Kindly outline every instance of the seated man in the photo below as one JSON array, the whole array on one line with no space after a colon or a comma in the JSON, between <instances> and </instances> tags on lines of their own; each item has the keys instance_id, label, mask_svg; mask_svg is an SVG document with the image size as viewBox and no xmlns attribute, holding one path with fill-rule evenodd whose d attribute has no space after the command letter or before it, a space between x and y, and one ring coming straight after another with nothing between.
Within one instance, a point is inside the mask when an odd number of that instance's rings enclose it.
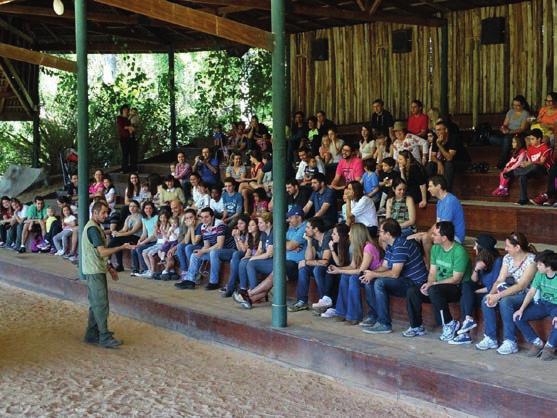
<instances>
[{"instance_id":1,"label":"seated man","mask_svg":"<svg viewBox=\"0 0 557 418\"><path fill-rule=\"evenodd\" d=\"M46 227L45 220L47 216L47 209L45 206L44 198L40 196L36 196L32 205L27 209L25 221L17 225L17 237L16 242L20 242L20 247L18 250L19 253L23 253L27 250L25 246L30 233L35 229L40 231L41 235L44 237L46 233Z\"/></svg>"},{"instance_id":2,"label":"seated man","mask_svg":"<svg viewBox=\"0 0 557 418\"><path fill-rule=\"evenodd\" d=\"M213 186L219 182L220 175L219 170L219 162L217 158L211 155L211 150L207 147L202 149L200 156L196 156L194 164L192 168L194 173L198 173L202 181L209 187Z\"/></svg>"},{"instance_id":3,"label":"seated man","mask_svg":"<svg viewBox=\"0 0 557 418\"><path fill-rule=\"evenodd\" d=\"M407 294L408 303L407 305L410 322L410 328L402 334L406 337L413 337L425 334L425 330L422 323L422 303L432 303L437 320L443 325L443 332L439 338L443 341L449 341L453 339L460 326L459 322L452 318L448 304L460 301L461 293L461 282L470 280L472 271L471 262L465 248L455 240L455 231L452 222L443 221L437 223L433 229L432 235L434 244L431 253L430 268L427 282L420 287L412 287L408 289Z\"/></svg>"},{"instance_id":4,"label":"seated man","mask_svg":"<svg viewBox=\"0 0 557 418\"><path fill-rule=\"evenodd\" d=\"M203 247L199 249L194 250L189 261L189 268L182 278L175 286L180 289L195 289L196 281L196 277L199 272L202 262L210 260L210 252L215 249L230 248L234 248L234 240L228 232L226 225L220 220L215 218L214 212L210 207L206 207L200 210L201 227L200 228L201 239L203 240ZM219 283L218 272L212 271L207 285L205 290L215 290L219 288Z\"/></svg>"},{"instance_id":5,"label":"seated man","mask_svg":"<svg viewBox=\"0 0 557 418\"><path fill-rule=\"evenodd\" d=\"M354 148L349 144L345 143L341 149L341 154L342 158L337 165L336 172L334 179L332 180L331 187L336 190L344 190L345 186L352 181L360 181L364 173L363 160L354 155Z\"/></svg>"},{"instance_id":6,"label":"seated man","mask_svg":"<svg viewBox=\"0 0 557 418\"><path fill-rule=\"evenodd\" d=\"M286 233L286 273L289 280L296 280L298 276L298 263L304 259L305 251L305 245L306 241L304 237L306 222L303 221L304 213L301 207L297 206L293 206L287 214L287 218L289 226Z\"/></svg>"},{"instance_id":7,"label":"seated man","mask_svg":"<svg viewBox=\"0 0 557 418\"><path fill-rule=\"evenodd\" d=\"M304 208L308 202L310 197L310 190L306 187L300 187L298 183L295 179L291 179L286 182L287 202L287 208L288 212L294 205Z\"/></svg>"},{"instance_id":8,"label":"seated man","mask_svg":"<svg viewBox=\"0 0 557 418\"><path fill-rule=\"evenodd\" d=\"M464 171L470 163L471 159L464 145L457 136L450 132L447 122L441 121L436 122L435 130L437 135L437 140L432 144L431 151L431 161L427 164L426 170L429 176L436 175L443 175L447 181L447 190L451 192L455 173Z\"/></svg>"},{"instance_id":9,"label":"seated man","mask_svg":"<svg viewBox=\"0 0 557 418\"><path fill-rule=\"evenodd\" d=\"M447 191L447 180L442 176L437 175L429 178L428 190L432 196L438 199L436 209L436 222L446 221L450 222L454 225L455 233L455 240L459 243L463 243L465 238L465 227L464 212L460 201L452 194ZM415 239L422 243L426 257L428 260L432 244L432 233L435 225L427 232L423 232L410 235L407 239Z\"/></svg>"},{"instance_id":10,"label":"seated man","mask_svg":"<svg viewBox=\"0 0 557 418\"><path fill-rule=\"evenodd\" d=\"M386 219L379 228L379 237L381 242L387 246L384 258L383 265L374 271L367 270L361 279L365 283L366 295L370 309L368 316L360 325L364 327L363 331L371 334L392 332L392 322L389 311L389 296L406 297L408 290L412 288L418 289L425 283L428 273L420 250L415 242L402 236L402 231L399 223L393 219Z\"/></svg>"},{"instance_id":11,"label":"seated man","mask_svg":"<svg viewBox=\"0 0 557 418\"><path fill-rule=\"evenodd\" d=\"M312 158L312 153L306 148L302 148L298 150L298 155L300 160L297 171L295 177L298 182L302 185L308 185L311 183L311 179L307 179L305 175L306 169L309 163ZM319 158L319 154L316 154L315 158L318 172L325 174L325 167L322 160Z\"/></svg>"},{"instance_id":12,"label":"seated man","mask_svg":"<svg viewBox=\"0 0 557 418\"><path fill-rule=\"evenodd\" d=\"M241 194L236 191L236 182L233 177L228 177L224 179L224 184L225 192L222 198L224 211L222 219L227 225L231 226L235 225L243 210L243 199Z\"/></svg>"},{"instance_id":13,"label":"seated man","mask_svg":"<svg viewBox=\"0 0 557 418\"><path fill-rule=\"evenodd\" d=\"M289 311L294 312L308 309L308 296L309 294L310 276L313 276L317 285L320 301L323 302L320 307L324 310L332 306L332 299L325 295L326 290L325 279L327 272L327 268L331 254L329 243L331 239L331 231L327 231L323 220L319 218L312 218L307 223L305 230L306 247L305 252L305 260L301 260L298 264L297 302L293 305L289 307Z\"/></svg>"},{"instance_id":14,"label":"seated man","mask_svg":"<svg viewBox=\"0 0 557 418\"><path fill-rule=\"evenodd\" d=\"M312 208L315 210L314 217L322 218L324 221L327 228L328 228L337 223L337 212L335 194L333 190L326 186L325 175L321 173L317 173L311 181L312 193L310 199L303 209L303 212L307 215Z\"/></svg>"}]
</instances>

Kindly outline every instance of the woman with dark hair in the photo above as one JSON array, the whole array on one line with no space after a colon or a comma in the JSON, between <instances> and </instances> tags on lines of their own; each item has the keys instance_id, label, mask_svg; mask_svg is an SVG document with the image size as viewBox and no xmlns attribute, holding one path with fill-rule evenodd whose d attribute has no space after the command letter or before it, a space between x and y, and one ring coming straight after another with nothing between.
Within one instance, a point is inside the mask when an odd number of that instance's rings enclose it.
<instances>
[{"instance_id":1,"label":"woman with dark hair","mask_svg":"<svg viewBox=\"0 0 557 418\"><path fill-rule=\"evenodd\" d=\"M349 226L355 223L361 223L365 225L372 237L377 237L377 225L378 225L376 209L373 200L364 194L363 185L357 181L352 181L347 186L345 190L344 197L346 205L346 222Z\"/></svg>"},{"instance_id":2,"label":"woman with dark hair","mask_svg":"<svg viewBox=\"0 0 557 418\"><path fill-rule=\"evenodd\" d=\"M167 175L164 179L164 183L161 188L159 192L159 208L169 206L171 201L176 200L176 199L185 204L185 198L183 190L181 187L177 187L176 181L172 175Z\"/></svg>"},{"instance_id":3,"label":"woman with dark hair","mask_svg":"<svg viewBox=\"0 0 557 418\"><path fill-rule=\"evenodd\" d=\"M392 218L400 224L402 237L406 237L416 232L416 210L414 200L412 197L407 194L407 185L402 179L395 179L393 182L391 196L387 199L386 208L386 219Z\"/></svg>"},{"instance_id":4,"label":"woman with dark hair","mask_svg":"<svg viewBox=\"0 0 557 418\"><path fill-rule=\"evenodd\" d=\"M308 129L305 119L304 113L301 111L297 111L294 115L291 127L290 138L288 142L287 159L291 164L297 156L297 150L300 146L304 138L307 138Z\"/></svg>"},{"instance_id":5,"label":"woman with dark hair","mask_svg":"<svg viewBox=\"0 0 557 418\"><path fill-rule=\"evenodd\" d=\"M398 153L397 161L401 175L401 179L405 181L407 188L407 194L412 197L416 205L423 209L427 206L427 178L424 167L418 162L410 151L406 150L403 150Z\"/></svg>"},{"instance_id":6,"label":"woman with dark hair","mask_svg":"<svg viewBox=\"0 0 557 418\"><path fill-rule=\"evenodd\" d=\"M469 334L470 330L476 328L477 324L473 316L474 310L480 305L483 298L490 291L500 272L502 264L502 258L495 247L497 242L495 238L486 234L480 234L477 237L473 248L476 256L475 261L475 266L470 281L465 281L461 283L461 297L460 301L462 324L460 329L454 339L447 342L452 345L469 344L473 341Z\"/></svg>"},{"instance_id":7,"label":"woman with dark hair","mask_svg":"<svg viewBox=\"0 0 557 418\"><path fill-rule=\"evenodd\" d=\"M361 137L359 143L359 147L360 159L365 160L373 157L376 148L375 141L373 137L370 128L366 125L361 126Z\"/></svg>"},{"instance_id":8,"label":"woman with dark hair","mask_svg":"<svg viewBox=\"0 0 557 418\"><path fill-rule=\"evenodd\" d=\"M518 95L512 99L512 107L507 113L502 125L499 130L501 135L490 136L489 140L491 144L502 146L500 157L498 164L498 168L502 169L509 159L509 155L511 152L512 137L525 133L529 126L528 120L530 116L529 106L524 96Z\"/></svg>"},{"instance_id":9,"label":"woman with dark hair","mask_svg":"<svg viewBox=\"0 0 557 418\"><path fill-rule=\"evenodd\" d=\"M350 255L349 251L350 247L349 235L350 227L345 224L339 223L334 226L331 233L331 239L328 244L331 254L331 263L338 267L347 267L350 263ZM337 315L335 309L338 292L338 287L339 281L336 275L328 273L325 276L323 293L324 295L322 299L327 298L331 300L332 306L323 311L320 303L313 303L312 308L316 314L324 318L331 318Z\"/></svg>"},{"instance_id":10,"label":"woman with dark hair","mask_svg":"<svg viewBox=\"0 0 557 418\"><path fill-rule=\"evenodd\" d=\"M7 196L2 196L0 200L0 248L3 248L5 245L7 237L7 232L10 227L10 222L13 216L13 212L10 198Z\"/></svg>"},{"instance_id":11,"label":"woman with dark hair","mask_svg":"<svg viewBox=\"0 0 557 418\"><path fill-rule=\"evenodd\" d=\"M411 102L410 111L410 115L407 122L407 131L412 134L425 138L428 129L429 123L429 119L427 115L423 113L423 103L419 100L416 99Z\"/></svg>"},{"instance_id":12,"label":"woman with dark hair","mask_svg":"<svg viewBox=\"0 0 557 418\"><path fill-rule=\"evenodd\" d=\"M115 248L127 243L136 244L141 236L142 224L142 217L140 211L140 206L138 202L133 199L128 206L130 214L125 220L121 230L112 232L112 237L108 245L108 248ZM122 251L118 251L115 255L117 263L116 270L120 272L124 270L122 256Z\"/></svg>"},{"instance_id":13,"label":"woman with dark hair","mask_svg":"<svg viewBox=\"0 0 557 418\"><path fill-rule=\"evenodd\" d=\"M234 179L238 183L245 179L246 175L246 170L245 166L242 161L242 157L240 153L236 152L233 152L230 158L230 164L226 167L225 174L226 178L230 177Z\"/></svg>"},{"instance_id":14,"label":"woman with dark hair","mask_svg":"<svg viewBox=\"0 0 557 418\"><path fill-rule=\"evenodd\" d=\"M535 248L530 245L524 234L517 232L509 235L505 241L505 248L506 254L503 258L502 265L498 278L488 291L481 304L485 327L483 340L476 345L477 349L482 350L497 349L497 353L505 355L516 353L518 349L516 338L516 329L513 317L514 312L520 307L536 271L535 254ZM499 307L503 328L503 342L499 347L497 341L497 330L496 311Z\"/></svg>"},{"instance_id":15,"label":"woman with dark hair","mask_svg":"<svg viewBox=\"0 0 557 418\"><path fill-rule=\"evenodd\" d=\"M232 296L236 288L239 276L240 262L245 259L244 265L250 257L256 253L259 245L259 239L260 233L256 219L251 219L246 215L240 215L236 226L232 232L236 247L233 252L230 261L230 272L227 285L221 289L222 297L228 298Z\"/></svg>"},{"instance_id":16,"label":"woman with dark hair","mask_svg":"<svg viewBox=\"0 0 557 418\"><path fill-rule=\"evenodd\" d=\"M238 192L239 191L242 195L244 204L244 213L249 213L251 195L255 189L261 185L264 174L263 169L262 155L260 151L256 150L250 153L251 169L248 176L241 180Z\"/></svg>"},{"instance_id":17,"label":"woman with dark hair","mask_svg":"<svg viewBox=\"0 0 557 418\"><path fill-rule=\"evenodd\" d=\"M125 190L124 197L124 201L125 205L129 205L130 201L135 200L139 200L141 190L140 181L139 177L137 173L130 173L128 179L127 186Z\"/></svg>"},{"instance_id":18,"label":"woman with dark hair","mask_svg":"<svg viewBox=\"0 0 557 418\"><path fill-rule=\"evenodd\" d=\"M104 173L102 170L98 169L94 172L94 179L90 186L89 187L88 191L90 200L91 198L92 200L94 196L99 193L103 193L104 191L104 182L103 184Z\"/></svg>"}]
</instances>

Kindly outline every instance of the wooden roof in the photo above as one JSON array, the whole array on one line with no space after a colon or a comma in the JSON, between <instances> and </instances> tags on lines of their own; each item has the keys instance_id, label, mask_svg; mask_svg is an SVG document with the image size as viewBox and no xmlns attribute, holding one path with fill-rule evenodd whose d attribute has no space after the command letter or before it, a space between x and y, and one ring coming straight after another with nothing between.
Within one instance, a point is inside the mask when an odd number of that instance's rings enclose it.
<instances>
[{"instance_id":1,"label":"wooden roof","mask_svg":"<svg viewBox=\"0 0 557 418\"><path fill-rule=\"evenodd\" d=\"M432 26L441 26L445 21L439 16L450 11L512 3L519 0L306 0L286 0L286 30L290 33L304 32L324 28L379 21ZM208 35L101 4L93 0L88 0L88 14L89 22L88 33L91 53L138 52L167 52L171 43L178 52L224 48L238 44ZM73 0L62 0L66 8L64 16L57 16L52 10L52 0L14 0L6 4L0 4L0 26L4 29L12 28L33 40L36 49L53 52L71 52L75 49ZM228 18L252 26L270 31L270 0L172 0L171 2ZM150 0L137 0L147 4Z\"/></svg>"},{"instance_id":2,"label":"wooden roof","mask_svg":"<svg viewBox=\"0 0 557 418\"><path fill-rule=\"evenodd\" d=\"M338 26L345 26L373 22L391 22L411 25L438 26L445 24L444 14L458 10L520 2L525 0L284 0L286 4L286 29L288 33L297 33ZM243 53L247 47L232 41L102 4L109 0L87 0L88 14L88 40L90 53L167 53L171 44L176 52L188 52L201 50L226 49ZM75 38L73 0L62 0L66 11L61 17L55 14L52 7L52 0L0 0L0 42L46 52L70 53L75 51ZM34 106L29 93L34 87L29 84L32 71L29 64L21 65L0 56L0 120L29 120ZM270 32L271 0L170 0L170 2L222 17ZM154 0L128 0L147 9Z\"/></svg>"}]
</instances>

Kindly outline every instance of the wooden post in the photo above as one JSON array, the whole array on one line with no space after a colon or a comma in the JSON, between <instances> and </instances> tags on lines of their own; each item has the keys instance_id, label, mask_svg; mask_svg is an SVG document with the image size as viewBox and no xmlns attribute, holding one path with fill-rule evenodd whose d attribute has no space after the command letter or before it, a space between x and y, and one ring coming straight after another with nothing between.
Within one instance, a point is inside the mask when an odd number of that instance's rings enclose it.
<instances>
[{"instance_id":1,"label":"wooden post","mask_svg":"<svg viewBox=\"0 0 557 418\"><path fill-rule=\"evenodd\" d=\"M447 117L449 113L448 102L448 56L449 52L448 43L448 24L445 24L441 29L440 61L440 80L441 84L440 89L440 112L442 117Z\"/></svg>"},{"instance_id":2,"label":"wooden post","mask_svg":"<svg viewBox=\"0 0 557 418\"><path fill-rule=\"evenodd\" d=\"M169 76L168 81L169 95L170 117L171 144L172 149L175 150L177 147L176 115L175 85L175 55L173 46L171 45L169 49L168 56L168 72Z\"/></svg>"},{"instance_id":3,"label":"wooden post","mask_svg":"<svg viewBox=\"0 0 557 418\"><path fill-rule=\"evenodd\" d=\"M479 100L480 96L480 43L478 39L472 37L471 41L472 45L471 50L473 51L472 58L472 124L473 128L478 128L479 112L479 108L480 104Z\"/></svg>"}]
</instances>

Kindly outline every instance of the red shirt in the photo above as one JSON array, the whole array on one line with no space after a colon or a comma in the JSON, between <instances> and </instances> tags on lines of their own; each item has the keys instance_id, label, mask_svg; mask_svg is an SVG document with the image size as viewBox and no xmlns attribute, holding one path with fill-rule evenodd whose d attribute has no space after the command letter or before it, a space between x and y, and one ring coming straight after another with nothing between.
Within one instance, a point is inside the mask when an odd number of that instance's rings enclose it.
<instances>
[{"instance_id":1,"label":"red shirt","mask_svg":"<svg viewBox=\"0 0 557 418\"><path fill-rule=\"evenodd\" d=\"M120 140L126 140L129 138L130 134L128 130L124 128L131 125L129 119L123 116L118 116L116 122L117 124L118 136Z\"/></svg>"},{"instance_id":2,"label":"red shirt","mask_svg":"<svg viewBox=\"0 0 557 418\"><path fill-rule=\"evenodd\" d=\"M349 160L343 159L340 160L337 166L336 175L339 175L343 177L346 183L348 183L362 177L364 172L363 163L362 159L355 157L351 157Z\"/></svg>"},{"instance_id":3,"label":"red shirt","mask_svg":"<svg viewBox=\"0 0 557 418\"><path fill-rule=\"evenodd\" d=\"M428 127L429 120L426 114L420 113L422 114L412 115L408 118L407 127L407 131L412 134L419 135L423 131L427 131Z\"/></svg>"},{"instance_id":4,"label":"red shirt","mask_svg":"<svg viewBox=\"0 0 557 418\"><path fill-rule=\"evenodd\" d=\"M546 169L550 168L552 164L551 153L551 149L546 143L542 143L537 146L528 146L527 150L528 158L532 163L536 163L545 157L545 161L543 165Z\"/></svg>"}]
</instances>

